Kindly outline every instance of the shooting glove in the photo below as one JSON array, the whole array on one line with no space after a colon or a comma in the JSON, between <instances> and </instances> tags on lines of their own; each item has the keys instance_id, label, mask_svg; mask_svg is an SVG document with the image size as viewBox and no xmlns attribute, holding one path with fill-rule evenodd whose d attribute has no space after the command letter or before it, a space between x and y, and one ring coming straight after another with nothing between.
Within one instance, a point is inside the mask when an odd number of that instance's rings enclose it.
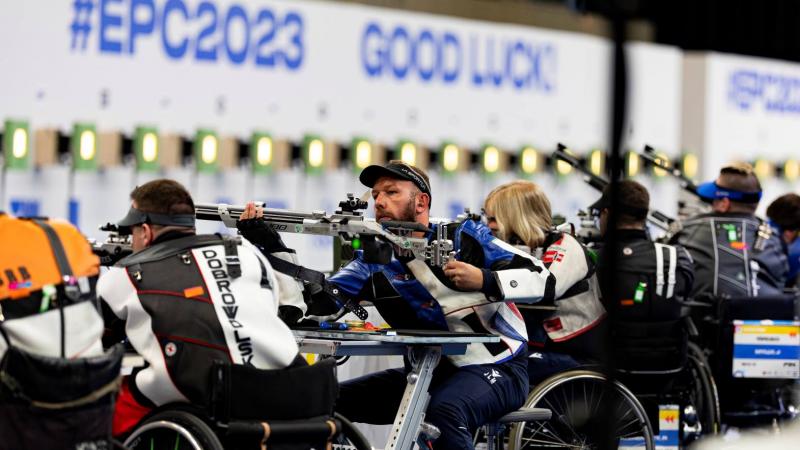
<instances>
[{"instance_id":1,"label":"shooting glove","mask_svg":"<svg viewBox=\"0 0 800 450\"><path fill-rule=\"evenodd\" d=\"M303 317L303 311L299 308L295 306L291 305L280 305L278 310L278 314L279 318L291 328L295 326L300 322Z\"/></svg>"},{"instance_id":2,"label":"shooting glove","mask_svg":"<svg viewBox=\"0 0 800 450\"><path fill-rule=\"evenodd\" d=\"M241 220L237 221L237 228L243 237L255 245L259 246L265 253L294 252L283 243L281 235L270 227L263 218L255 218L251 219Z\"/></svg>"}]
</instances>

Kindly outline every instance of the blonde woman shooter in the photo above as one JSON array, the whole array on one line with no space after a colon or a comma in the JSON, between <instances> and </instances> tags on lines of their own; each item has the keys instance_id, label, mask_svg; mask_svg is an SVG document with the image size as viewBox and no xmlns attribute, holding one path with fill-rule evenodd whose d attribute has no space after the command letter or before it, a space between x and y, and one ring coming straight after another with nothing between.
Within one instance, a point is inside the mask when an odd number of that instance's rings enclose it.
<instances>
[{"instance_id":1,"label":"blonde woman shooter","mask_svg":"<svg viewBox=\"0 0 800 450\"><path fill-rule=\"evenodd\" d=\"M525 251L543 262L554 277L553 290L554 303L548 310L538 305L519 305L527 327L529 350L528 371L531 384L536 384L551 375L601 358L603 326L606 314L599 297L599 289L595 272L594 255L571 235L553 229L550 202L539 186L532 182L520 180L504 184L493 190L485 200L484 209L488 226L498 238ZM457 267L451 267L451 278L457 287L466 289L473 288L477 283L477 275L472 267L463 267L459 262Z\"/></svg>"}]
</instances>

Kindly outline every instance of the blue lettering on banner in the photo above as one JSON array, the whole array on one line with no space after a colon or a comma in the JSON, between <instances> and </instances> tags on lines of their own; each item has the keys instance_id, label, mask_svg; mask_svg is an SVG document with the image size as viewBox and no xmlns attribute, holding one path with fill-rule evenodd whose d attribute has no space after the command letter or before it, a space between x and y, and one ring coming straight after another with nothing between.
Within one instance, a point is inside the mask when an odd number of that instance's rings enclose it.
<instances>
[{"instance_id":1,"label":"blue lettering on banner","mask_svg":"<svg viewBox=\"0 0 800 450\"><path fill-rule=\"evenodd\" d=\"M33 217L40 216L40 203L38 200L28 199L12 198L10 201L10 211L11 215L19 217Z\"/></svg>"},{"instance_id":2,"label":"blue lettering on banner","mask_svg":"<svg viewBox=\"0 0 800 450\"><path fill-rule=\"evenodd\" d=\"M119 4L122 0L102 0L100 10L100 31L99 40L101 52L120 54L122 47L121 42L114 40L110 34L113 30L121 28L122 21L120 15L114 15L112 10L112 4ZM88 34L91 28L85 28L85 33ZM87 2L79 2L83 4Z\"/></svg>"},{"instance_id":3,"label":"blue lettering on banner","mask_svg":"<svg viewBox=\"0 0 800 450\"><path fill-rule=\"evenodd\" d=\"M360 49L361 66L368 77L390 79L400 81L415 79L425 83L434 82L449 85L464 77L473 87L508 87L514 90L550 93L555 90L556 64L556 48L549 42L530 42L524 39L502 38L490 35L473 34L462 41L461 37L453 32L423 28L414 30L401 24L385 27L375 21L370 21L364 27L361 38Z\"/></svg>"},{"instance_id":4,"label":"blue lettering on banner","mask_svg":"<svg viewBox=\"0 0 800 450\"><path fill-rule=\"evenodd\" d=\"M742 111L750 111L757 105L762 105L765 111L783 114L800 114L800 77L780 75L745 69L741 69L732 72L729 77L728 100L731 105Z\"/></svg>"},{"instance_id":5,"label":"blue lettering on banner","mask_svg":"<svg viewBox=\"0 0 800 450\"><path fill-rule=\"evenodd\" d=\"M195 6L186 0L73 0L69 31L71 36L71 51L86 52L88 38L93 32L97 33L98 49L101 54L119 56L135 55L139 49L137 43L149 39L156 39L167 58L174 60L191 59L204 62L224 61L237 66L249 64L267 69L282 68L294 71L302 67L305 54L304 20L302 15L294 11L279 11L266 7L248 7L240 4L218 5L213 1L203 0ZM95 23L95 15L99 16Z\"/></svg>"}]
</instances>

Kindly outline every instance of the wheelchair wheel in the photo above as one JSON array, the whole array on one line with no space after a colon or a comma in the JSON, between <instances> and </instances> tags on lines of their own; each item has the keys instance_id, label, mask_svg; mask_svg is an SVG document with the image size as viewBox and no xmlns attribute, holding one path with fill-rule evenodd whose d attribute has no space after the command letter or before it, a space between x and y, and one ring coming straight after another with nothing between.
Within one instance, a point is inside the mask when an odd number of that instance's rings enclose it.
<instances>
[{"instance_id":1,"label":"wheelchair wheel","mask_svg":"<svg viewBox=\"0 0 800 450\"><path fill-rule=\"evenodd\" d=\"M535 387L526 401L525 408L548 408L553 412L550 421L518 423L512 426L508 445L508 449L557 448L584 449L612 447L654 449L653 430L645 410L633 394L619 382L608 383L606 377L601 373L583 370L573 370L552 376Z\"/></svg>"},{"instance_id":2,"label":"wheelchair wheel","mask_svg":"<svg viewBox=\"0 0 800 450\"><path fill-rule=\"evenodd\" d=\"M701 348L693 343L689 343L687 364L686 371L688 378L687 382L689 386L689 403L694 406L703 429L703 434L718 434L720 430L721 415L718 392L709 364Z\"/></svg>"},{"instance_id":3,"label":"wheelchair wheel","mask_svg":"<svg viewBox=\"0 0 800 450\"><path fill-rule=\"evenodd\" d=\"M185 411L176 410L172 411L168 410L154 415L140 424L124 442L124 446L131 450L224 450L221 442L209 425L199 418Z\"/></svg>"},{"instance_id":4,"label":"wheelchair wheel","mask_svg":"<svg viewBox=\"0 0 800 450\"><path fill-rule=\"evenodd\" d=\"M372 446L359 430L346 418L338 413L335 413L335 417L341 424L342 428L339 434L334 439L332 450L372 450Z\"/></svg>"}]
</instances>

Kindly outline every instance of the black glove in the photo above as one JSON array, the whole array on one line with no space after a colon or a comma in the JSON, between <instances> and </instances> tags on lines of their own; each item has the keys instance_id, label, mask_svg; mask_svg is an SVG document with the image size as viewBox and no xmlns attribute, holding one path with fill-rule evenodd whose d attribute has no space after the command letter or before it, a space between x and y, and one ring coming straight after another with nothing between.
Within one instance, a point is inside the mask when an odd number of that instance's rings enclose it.
<instances>
[{"instance_id":1,"label":"black glove","mask_svg":"<svg viewBox=\"0 0 800 450\"><path fill-rule=\"evenodd\" d=\"M243 237L252 243L262 248L266 253L293 252L283 242L278 232L271 228L262 217L237 221L237 228Z\"/></svg>"},{"instance_id":2,"label":"black glove","mask_svg":"<svg viewBox=\"0 0 800 450\"><path fill-rule=\"evenodd\" d=\"M339 303L339 300L320 288L317 292L312 292L306 302L308 307L307 311L307 315L314 316L327 316L335 314L340 311L343 305Z\"/></svg>"},{"instance_id":3,"label":"black glove","mask_svg":"<svg viewBox=\"0 0 800 450\"><path fill-rule=\"evenodd\" d=\"M289 305L280 305L278 309L278 315L280 319L290 327L294 327L300 322L303 317L303 313L301 309L295 306Z\"/></svg>"},{"instance_id":4,"label":"black glove","mask_svg":"<svg viewBox=\"0 0 800 450\"><path fill-rule=\"evenodd\" d=\"M290 328L314 328L316 329L320 327L320 323L318 321L307 318L304 318L294 326Z\"/></svg>"}]
</instances>

